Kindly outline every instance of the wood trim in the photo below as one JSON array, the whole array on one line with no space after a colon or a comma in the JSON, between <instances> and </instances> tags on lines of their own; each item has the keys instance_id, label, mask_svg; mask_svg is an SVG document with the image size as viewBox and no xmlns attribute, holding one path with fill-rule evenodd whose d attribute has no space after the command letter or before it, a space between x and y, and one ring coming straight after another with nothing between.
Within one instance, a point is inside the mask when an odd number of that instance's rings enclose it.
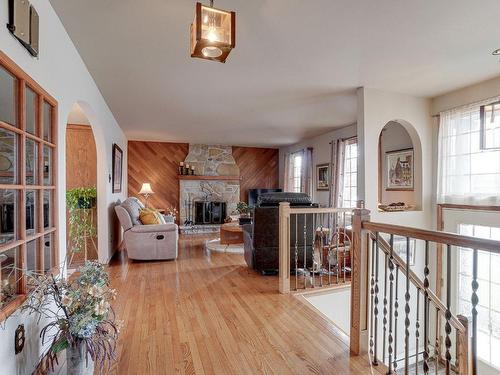
<instances>
[{"instance_id":1,"label":"wood trim","mask_svg":"<svg viewBox=\"0 0 500 375\"><path fill-rule=\"evenodd\" d=\"M53 190L53 199L57 198L57 165L53 163L51 172L53 177L54 185L48 186L43 186L43 146L49 147L52 151L52 159L57 161L57 117L58 105L56 100L49 94L4 53L0 50L0 65L16 79L16 101L15 105L17 126L13 126L4 122L0 122L0 127L17 135L17 156L16 164L17 180L13 185L5 184L0 185L0 189L16 190L16 240L2 247L2 252L17 247L16 258L16 266L21 270L27 270L27 242L36 239L36 269L43 269L43 248L41 239L46 232L54 233L57 237L57 226L44 231L43 224L43 190ZM26 185L26 150L25 143L28 138L35 142L38 151L36 160L38 185ZM36 203L38 208L37 223L34 236L26 236L26 190L36 190ZM26 86L33 90L37 96L35 108L35 135L26 132L26 105L25 98ZM45 101L51 108L51 118L50 131L54 142L50 142L43 139L43 109ZM16 271L17 291L19 295L25 295L27 291L27 285L26 274L22 271ZM20 306L13 303L0 311L0 317L9 314ZM53 223L58 223L57 205L53 205L52 211Z\"/></svg>"},{"instance_id":2,"label":"wood trim","mask_svg":"<svg viewBox=\"0 0 500 375\"><path fill-rule=\"evenodd\" d=\"M491 206L475 205L453 204L438 204L438 210L441 209L453 209L466 210L487 211L500 211L500 206Z\"/></svg>"},{"instance_id":3,"label":"wood trim","mask_svg":"<svg viewBox=\"0 0 500 375\"><path fill-rule=\"evenodd\" d=\"M369 230L373 232L378 232L391 234L418 239L422 240L426 240L440 244L449 244L449 245L489 251L493 253L500 254L500 241L491 240L459 235L454 233L433 231L382 223L368 222L363 222L363 229Z\"/></svg>"},{"instance_id":4,"label":"wood trim","mask_svg":"<svg viewBox=\"0 0 500 375\"><path fill-rule=\"evenodd\" d=\"M483 206L475 205L453 204L437 204L437 220L436 227L438 231L443 231L444 227L443 210L446 209L470 210L481 211L492 211L496 212L500 211L500 206ZM437 244L436 251L436 294L440 299L442 295L443 275L442 269L443 265L442 261L443 255L443 244Z\"/></svg>"},{"instance_id":5,"label":"wood trim","mask_svg":"<svg viewBox=\"0 0 500 375\"><path fill-rule=\"evenodd\" d=\"M0 310L0 323L3 322L10 316L17 311L20 306L25 302L27 298L27 294L20 294L15 297L15 298L2 308Z\"/></svg>"},{"instance_id":6,"label":"wood trim","mask_svg":"<svg viewBox=\"0 0 500 375\"><path fill-rule=\"evenodd\" d=\"M92 130L92 129L91 125L79 124L72 124L68 123L67 125L67 129L78 130Z\"/></svg>"},{"instance_id":7,"label":"wood trim","mask_svg":"<svg viewBox=\"0 0 500 375\"><path fill-rule=\"evenodd\" d=\"M178 178L180 180L209 180L230 181L240 181L242 177L238 176L207 176L187 175L179 175Z\"/></svg>"},{"instance_id":8,"label":"wood trim","mask_svg":"<svg viewBox=\"0 0 500 375\"><path fill-rule=\"evenodd\" d=\"M57 101L23 70L11 59L2 51L0 49L0 65L5 67L15 76L20 80L26 81L37 93L42 95L46 101L54 107L58 106L57 105Z\"/></svg>"}]
</instances>

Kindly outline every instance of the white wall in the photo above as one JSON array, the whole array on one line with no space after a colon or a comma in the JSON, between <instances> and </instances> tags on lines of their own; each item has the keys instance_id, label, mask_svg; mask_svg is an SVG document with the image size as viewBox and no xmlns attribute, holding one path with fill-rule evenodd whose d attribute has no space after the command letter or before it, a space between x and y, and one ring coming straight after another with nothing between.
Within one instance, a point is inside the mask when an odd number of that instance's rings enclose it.
<instances>
[{"instance_id":1,"label":"white wall","mask_svg":"<svg viewBox=\"0 0 500 375\"><path fill-rule=\"evenodd\" d=\"M333 130L323 135L305 139L298 143L290 146L281 147L279 151L279 165L280 187L283 188L284 184L284 155L287 153L295 152L308 147L313 147L313 164L314 168L313 181L313 194L312 198L315 203L319 203L323 206L327 206L329 202L329 191L317 191L315 182L316 180L316 164L330 163L331 153L331 147L330 142L343 138L348 138L356 136L356 125L355 124Z\"/></svg>"},{"instance_id":2,"label":"white wall","mask_svg":"<svg viewBox=\"0 0 500 375\"><path fill-rule=\"evenodd\" d=\"M389 122L383 129L380 139L380 151L379 158L381 165L381 171L379 191L380 203L384 204L388 204L396 202L403 202L409 205L413 205L420 209L420 201L414 191L406 191L386 190L388 169L386 157L386 153L391 151L414 148L411 138L405 128L400 124L396 122ZM414 165L415 171L420 170L421 165ZM420 150L414 150L414 152L420 152Z\"/></svg>"},{"instance_id":3,"label":"white wall","mask_svg":"<svg viewBox=\"0 0 500 375\"><path fill-rule=\"evenodd\" d=\"M464 105L488 99L500 95L500 76L495 78L468 86L436 97L432 99L432 114L436 115L443 111Z\"/></svg>"},{"instance_id":4,"label":"white wall","mask_svg":"<svg viewBox=\"0 0 500 375\"><path fill-rule=\"evenodd\" d=\"M359 88L358 93L359 102L358 115L358 142L362 150L358 167L360 172L358 196L365 201L365 207L371 211L371 220L388 223L430 229L434 228L432 221L432 197L434 189L432 182L432 155L433 143L432 134L433 122L430 113L430 100L406 95L365 88ZM378 153L379 136L382 128L391 121L396 121L402 124L408 132L416 150L420 142L421 155L415 154L415 165L422 165L422 171L415 170L415 194L422 194L422 211L412 211L392 213L384 212L378 212ZM407 124L411 124L410 128Z\"/></svg>"},{"instance_id":5,"label":"white wall","mask_svg":"<svg viewBox=\"0 0 500 375\"><path fill-rule=\"evenodd\" d=\"M0 6L0 49L5 53L59 102L58 119L58 160L59 246L61 259L65 258L65 235L66 231L65 208L65 134L68 115L74 103L78 102L91 123L95 137L98 156L98 184L99 260L106 263L112 255L110 229L113 203L126 198L127 164L126 152L127 141L96 85L53 9L47 0L31 0L38 12L40 19L40 55L38 59L32 58L16 39L10 34L5 26L8 21L8 12L7 1L3 1ZM2 374L19 374L32 373L33 365L37 362L40 349L37 332L38 326L34 325L32 319L15 315L8 319L4 330L0 328L0 361ZM123 193L113 194L107 177L111 172L112 143L117 143L125 153L124 158ZM24 323L29 334L26 348L19 356L14 356L13 345L14 330L19 323Z\"/></svg>"}]
</instances>

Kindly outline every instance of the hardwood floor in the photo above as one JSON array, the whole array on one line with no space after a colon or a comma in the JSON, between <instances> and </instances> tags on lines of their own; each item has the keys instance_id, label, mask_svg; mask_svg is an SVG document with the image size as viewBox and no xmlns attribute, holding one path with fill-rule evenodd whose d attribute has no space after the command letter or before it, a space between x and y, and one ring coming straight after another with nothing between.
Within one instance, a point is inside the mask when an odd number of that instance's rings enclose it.
<instances>
[{"instance_id":1,"label":"hardwood floor","mask_svg":"<svg viewBox=\"0 0 500 375\"><path fill-rule=\"evenodd\" d=\"M186 236L180 239L179 257L177 261L154 262L130 262L123 253L111 262L110 269L113 286L119 291L115 306L118 318L125 321L118 346L118 360L110 372L114 374L305 374L368 374L373 372L364 357L349 357L347 344L341 339L334 326L295 297L281 295L277 292L278 282L277 277L264 277L247 268L242 255L205 252L204 245L207 236Z\"/></svg>"}]
</instances>

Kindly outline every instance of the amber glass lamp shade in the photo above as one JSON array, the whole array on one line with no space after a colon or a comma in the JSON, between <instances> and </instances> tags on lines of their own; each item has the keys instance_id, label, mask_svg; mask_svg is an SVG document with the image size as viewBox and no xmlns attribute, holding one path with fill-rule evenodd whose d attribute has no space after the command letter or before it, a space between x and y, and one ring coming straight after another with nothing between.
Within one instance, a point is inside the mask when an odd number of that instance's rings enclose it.
<instances>
[{"instance_id":1,"label":"amber glass lamp shade","mask_svg":"<svg viewBox=\"0 0 500 375\"><path fill-rule=\"evenodd\" d=\"M217 61L221 62L225 62L230 52L235 46L235 12L232 12L205 6L198 2L196 5L195 18L191 26L191 57L199 58Z\"/></svg>"}]
</instances>

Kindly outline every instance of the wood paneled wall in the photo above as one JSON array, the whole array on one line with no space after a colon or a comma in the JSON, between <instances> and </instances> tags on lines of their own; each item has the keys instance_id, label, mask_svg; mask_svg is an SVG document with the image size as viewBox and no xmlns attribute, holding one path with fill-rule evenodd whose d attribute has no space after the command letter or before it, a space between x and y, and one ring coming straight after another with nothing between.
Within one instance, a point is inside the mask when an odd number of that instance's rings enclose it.
<instances>
[{"instance_id":1,"label":"wood paneled wall","mask_svg":"<svg viewBox=\"0 0 500 375\"><path fill-rule=\"evenodd\" d=\"M68 124L66 134L66 188L67 190L79 187L97 187L97 156L95 140L91 127L87 125L80 125ZM88 250L88 259L97 259L98 255L90 239L87 244ZM73 259L73 264L79 263L84 261L84 253L77 253ZM69 235L69 220L67 212L67 243L71 244L71 239ZM94 222L97 228L97 210L94 210ZM97 246L98 241L97 236L94 242Z\"/></svg>"},{"instance_id":2,"label":"wood paneled wall","mask_svg":"<svg viewBox=\"0 0 500 375\"><path fill-rule=\"evenodd\" d=\"M233 146L233 155L240 170L240 174L242 179L240 183L240 200L247 202L248 198L248 189L257 188L279 188L279 150L270 148L261 148L239 147Z\"/></svg>"},{"instance_id":3,"label":"wood paneled wall","mask_svg":"<svg viewBox=\"0 0 500 375\"><path fill-rule=\"evenodd\" d=\"M184 143L151 142L141 141L128 141L128 195L138 197L143 201L143 197L138 195L143 183L150 182L153 190L155 194L149 198L149 202L150 206L160 209L164 209L170 207L175 207L179 210L179 180L177 179L179 162L185 159L189 150L189 145Z\"/></svg>"},{"instance_id":4,"label":"wood paneled wall","mask_svg":"<svg viewBox=\"0 0 500 375\"><path fill-rule=\"evenodd\" d=\"M143 182L150 182L155 193L149 200L150 205L156 208L180 207L179 198L178 164L186 158L190 146L186 143L151 142L145 141L128 141L128 195L143 198L138 195ZM279 184L279 173L278 169L279 155L279 149L263 148L239 147L233 146L233 155L240 169L241 180L240 189L241 200L247 201L247 191L251 188L277 188Z\"/></svg>"}]
</instances>

